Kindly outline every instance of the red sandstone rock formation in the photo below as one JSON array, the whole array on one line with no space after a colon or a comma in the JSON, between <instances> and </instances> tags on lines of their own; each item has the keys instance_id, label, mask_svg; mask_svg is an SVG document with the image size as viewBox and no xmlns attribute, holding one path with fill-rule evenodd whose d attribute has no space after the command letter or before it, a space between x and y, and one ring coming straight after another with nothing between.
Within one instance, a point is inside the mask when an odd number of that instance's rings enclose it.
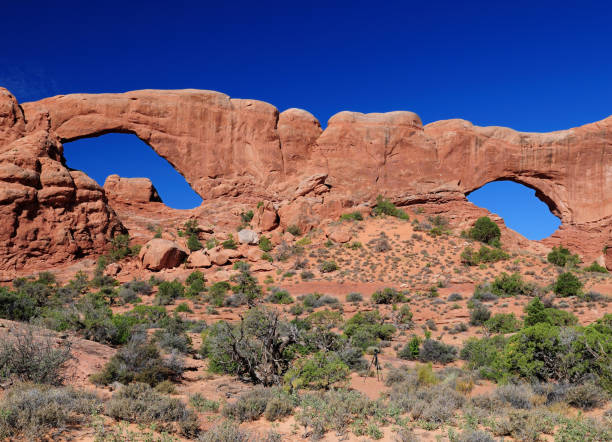
<instances>
[{"instance_id":1,"label":"red sandstone rock formation","mask_svg":"<svg viewBox=\"0 0 612 442\"><path fill-rule=\"evenodd\" d=\"M370 204L381 193L400 205L427 203L450 207L469 218L477 212L464 196L489 182L502 179L512 180L534 188L539 196L562 221L562 227L543 244L564 243L589 260L602 255L604 245L612 245L612 117L577 128L544 134L524 133L501 127L477 127L464 120L441 121L423 126L418 116L410 111L373 114L342 112L333 116L324 132L312 114L294 108L280 113L271 105L259 101L232 99L218 92L190 90L176 91L137 91L120 94L79 94L54 97L22 105L23 114L13 97L5 90L0 91L0 210L11 221L1 228L0 268L19 267L29 258L63 260L73 255L91 253L120 226L101 189L63 166L62 142L113 132L134 133L170 162L206 201L234 201L253 205L266 201L257 211L254 226L262 230L295 224L304 230L347 211ZM46 219L52 220L50 228L44 227Z\"/></svg>"},{"instance_id":2,"label":"red sandstone rock formation","mask_svg":"<svg viewBox=\"0 0 612 442\"><path fill-rule=\"evenodd\" d=\"M161 198L149 178L126 178L115 175L109 175L104 184L104 190L108 199L118 200L122 200L129 203L134 202L140 203L155 202L162 202Z\"/></svg>"}]
</instances>

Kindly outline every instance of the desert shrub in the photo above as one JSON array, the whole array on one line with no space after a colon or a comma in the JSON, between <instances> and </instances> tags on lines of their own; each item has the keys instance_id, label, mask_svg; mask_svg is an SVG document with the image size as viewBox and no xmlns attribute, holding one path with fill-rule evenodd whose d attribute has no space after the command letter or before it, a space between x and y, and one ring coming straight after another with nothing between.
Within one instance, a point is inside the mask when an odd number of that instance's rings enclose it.
<instances>
[{"instance_id":1,"label":"desert shrub","mask_svg":"<svg viewBox=\"0 0 612 442\"><path fill-rule=\"evenodd\" d=\"M203 341L200 354L208 358L210 371L233 374L257 384L270 385L279 384L283 376L288 369L294 355L290 350L292 345L297 343L299 338L296 327L280 319L278 314L275 310L257 307L246 312L239 324L230 324L224 321L217 322L203 332Z\"/></svg>"},{"instance_id":2,"label":"desert shrub","mask_svg":"<svg viewBox=\"0 0 612 442\"><path fill-rule=\"evenodd\" d=\"M456 334L467 331L469 327L466 323L462 322L458 323L457 323L450 328L448 332L450 333L448 334Z\"/></svg>"},{"instance_id":3,"label":"desert shrub","mask_svg":"<svg viewBox=\"0 0 612 442\"><path fill-rule=\"evenodd\" d=\"M195 393L189 397L189 402L191 406L195 409L200 412L217 412L220 406L219 402L211 400L206 398L200 393Z\"/></svg>"},{"instance_id":4,"label":"desert shrub","mask_svg":"<svg viewBox=\"0 0 612 442\"><path fill-rule=\"evenodd\" d=\"M155 305L165 305L172 304L176 298L180 298L184 296L184 286L178 281L164 281L159 284L157 293L155 299Z\"/></svg>"},{"instance_id":5,"label":"desert shrub","mask_svg":"<svg viewBox=\"0 0 612 442\"><path fill-rule=\"evenodd\" d=\"M296 422L311 432L311 438L317 440L322 438L327 431L334 431L339 434L343 434L351 423L357 419L366 419L376 413L376 403L370 400L360 392L340 389L336 390L323 391L306 394L301 397L300 408L296 415Z\"/></svg>"},{"instance_id":6,"label":"desert shrub","mask_svg":"<svg viewBox=\"0 0 612 442\"><path fill-rule=\"evenodd\" d=\"M270 294L267 299L267 301L272 303L279 304L290 304L294 302L293 297L289 293L289 292L273 286L270 290Z\"/></svg>"},{"instance_id":7,"label":"desert shrub","mask_svg":"<svg viewBox=\"0 0 612 442\"><path fill-rule=\"evenodd\" d=\"M609 395L602 388L592 381L588 381L582 384L573 385L568 388L565 394L565 399L568 404L584 410L588 410L602 406L608 401Z\"/></svg>"},{"instance_id":8,"label":"desert shrub","mask_svg":"<svg viewBox=\"0 0 612 442\"><path fill-rule=\"evenodd\" d=\"M341 215L340 218L341 220L352 221L362 221L363 219L363 215L359 212L355 211L355 212L346 213Z\"/></svg>"},{"instance_id":9,"label":"desert shrub","mask_svg":"<svg viewBox=\"0 0 612 442\"><path fill-rule=\"evenodd\" d=\"M452 302L458 301L463 299L463 297L461 294L457 293L452 293L452 294L448 296L447 301Z\"/></svg>"},{"instance_id":10,"label":"desert shrub","mask_svg":"<svg viewBox=\"0 0 612 442\"><path fill-rule=\"evenodd\" d=\"M392 288L385 288L382 290L377 291L372 294L372 301L376 304L390 304L398 302L402 302L405 300L405 296L400 292Z\"/></svg>"},{"instance_id":11,"label":"desert shrub","mask_svg":"<svg viewBox=\"0 0 612 442\"><path fill-rule=\"evenodd\" d=\"M163 328L154 332L152 341L162 348L169 351L175 350L181 353L187 353L191 351L191 340L187 334L185 333L187 329L187 324L181 320L179 316L175 315L164 320Z\"/></svg>"},{"instance_id":12,"label":"desert shrub","mask_svg":"<svg viewBox=\"0 0 612 442\"><path fill-rule=\"evenodd\" d=\"M469 231L469 237L477 241L494 245L498 245L501 236L501 232L497 224L488 217L482 217L477 220L473 226Z\"/></svg>"},{"instance_id":13,"label":"desert shrub","mask_svg":"<svg viewBox=\"0 0 612 442\"><path fill-rule=\"evenodd\" d=\"M335 305L339 304L338 299L329 295L322 294L314 292L314 293L298 296L298 300L299 300L303 303L304 307L313 309L327 305Z\"/></svg>"},{"instance_id":14,"label":"desert shrub","mask_svg":"<svg viewBox=\"0 0 612 442\"><path fill-rule=\"evenodd\" d=\"M193 312L187 303L184 302L177 305L174 311L178 313L193 313Z\"/></svg>"},{"instance_id":15,"label":"desert shrub","mask_svg":"<svg viewBox=\"0 0 612 442\"><path fill-rule=\"evenodd\" d=\"M285 383L295 390L303 388L314 389L328 389L337 383L346 382L350 372L349 368L340 358L336 353L319 351L310 357L297 360L289 371L284 375Z\"/></svg>"},{"instance_id":16,"label":"desert shrub","mask_svg":"<svg viewBox=\"0 0 612 442\"><path fill-rule=\"evenodd\" d=\"M488 433L484 431L480 430L467 430L458 435L454 439L450 439L454 442L495 442L495 439Z\"/></svg>"},{"instance_id":17,"label":"desert shrub","mask_svg":"<svg viewBox=\"0 0 612 442\"><path fill-rule=\"evenodd\" d=\"M32 318L40 314L40 307L34 299L23 293L13 292L4 287L0 287L0 317L6 319L20 321L28 321Z\"/></svg>"},{"instance_id":18,"label":"desert shrub","mask_svg":"<svg viewBox=\"0 0 612 442\"><path fill-rule=\"evenodd\" d=\"M491 316L491 312L484 304L478 303L471 309L470 316L470 325L483 325Z\"/></svg>"},{"instance_id":19,"label":"desert shrub","mask_svg":"<svg viewBox=\"0 0 612 442\"><path fill-rule=\"evenodd\" d=\"M517 331L520 327L520 322L513 313L497 313L488 319L484 324L485 328L491 332L496 333L511 333Z\"/></svg>"},{"instance_id":20,"label":"desert shrub","mask_svg":"<svg viewBox=\"0 0 612 442\"><path fill-rule=\"evenodd\" d=\"M225 420L218 424L217 424L209 430L201 434L198 438L198 442L259 442L248 432L244 431L239 428L238 424L231 420Z\"/></svg>"},{"instance_id":21,"label":"desert shrub","mask_svg":"<svg viewBox=\"0 0 612 442\"><path fill-rule=\"evenodd\" d=\"M127 316L135 318L135 322L152 328L155 327L160 327L167 321L168 315L164 306L157 306L137 305L131 310L123 314L123 316Z\"/></svg>"},{"instance_id":22,"label":"desert shrub","mask_svg":"<svg viewBox=\"0 0 612 442\"><path fill-rule=\"evenodd\" d=\"M105 409L107 415L115 419L144 424L154 424L159 425L161 429L173 430L172 424L177 423L182 434L188 437L198 436L199 428L196 417L193 412L186 407L184 403L175 398L170 398L157 392L148 385L143 383L135 383L123 387L113 394L111 398L106 404Z\"/></svg>"},{"instance_id":23,"label":"desert shrub","mask_svg":"<svg viewBox=\"0 0 612 442\"><path fill-rule=\"evenodd\" d=\"M504 403L508 404L514 408L519 409L529 409L533 407L534 393L532 389L526 384L523 383L519 384L510 384L498 386L494 394L497 399Z\"/></svg>"},{"instance_id":24,"label":"desert shrub","mask_svg":"<svg viewBox=\"0 0 612 442\"><path fill-rule=\"evenodd\" d=\"M133 303L140 301L140 299L136 291L129 287L122 286L119 290L117 296L122 304Z\"/></svg>"},{"instance_id":25,"label":"desert shrub","mask_svg":"<svg viewBox=\"0 0 612 442\"><path fill-rule=\"evenodd\" d=\"M321 273L330 273L335 271L338 270L338 266L335 261L329 260L331 261L325 261L320 264L319 269Z\"/></svg>"},{"instance_id":26,"label":"desert shrub","mask_svg":"<svg viewBox=\"0 0 612 442\"><path fill-rule=\"evenodd\" d=\"M420 346L422 341L421 338L414 334L413 336L406 344L398 353L398 357L402 359L413 360L418 360L420 351Z\"/></svg>"},{"instance_id":27,"label":"desert shrub","mask_svg":"<svg viewBox=\"0 0 612 442\"><path fill-rule=\"evenodd\" d=\"M233 403L229 403L223 408L223 416L242 422L247 421L256 420L266 412L268 420L272 421L288 415L293 411L293 403L291 398L281 389L277 387L273 388L258 387L243 394Z\"/></svg>"},{"instance_id":28,"label":"desert shrub","mask_svg":"<svg viewBox=\"0 0 612 442\"><path fill-rule=\"evenodd\" d=\"M576 266L580 262L580 258L577 254L573 255L568 249L561 246L555 246L552 250L547 256L548 262L561 267L566 267L564 266L572 267Z\"/></svg>"},{"instance_id":29,"label":"desert shrub","mask_svg":"<svg viewBox=\"0 0 612 442\"><path fill-rule=\"evenodd\" d=\"M376 203L371 213L375 216L379 216L384 215L393 216L401 219L408 220L409 218L408 214L404 211L396 207L393 203L379 195L377 198Z\"/></svg>"},{"instance_id":30,"label":"desert shrub","mask_svg":"<svg viewBox=\"0 0 612 442\"><path fill-rule=\"evenodd\" d=\"M413 328L414 324L412 320L413 318L413 314L408 304L404 304L396 311L392 315L394 324L398 329L405 330Z\"/></svg>"},{"instance_id":31,"label":"desert shrub","mask_svg":"<svg viewBox=\"0 0 612 442\"><path fill-rule=\"evenodd\" d=\"M115 355L105 365L101 371L92 375L90 379L94 383L100 385L107 385L116 381L125 384L132 382L145 383L154 386L166 380L174 380L179 378L184 370L182 360L173 355L166 358L162 357L157 347L152 343L148 342L144 334L134 334L126 346L119 349Z\"/></svg>"},{"instance_id":32,"label":"desert shrub","mask_svg":"<svg viewBox=\"0 0 612 442\"><path fill-rule=\"evenodd\" d=\"M266 252L270 252L273 248L273 244L269 238L263 235L261 235L259 239L259 247L262 251Z\"/></svg>"},{"instance_id":33,"label":"desert shrub","mask_svg":"<svg viewBox=\"0 0 612 442\"><path fill-rule=\"evenodd\" d=\"M419 351L419 359L423 362L435 362L445 364L454 361L457 355L457 350L455 346L448 345L436 340L430 339L425 339Z\"/></svg>"},{"instance_id":34,"label":"desert shrub","mask_svg":"<svg viewBox=\"0 0 612 442\"><path fill-rule=\"evenodd\" d=\"M573 274L569 272L566 272L559 275L556 281L553 286L553 290L555 294L562 297L579 295L583 286L582 282Z\"/></svg>"},{"instance_id":35,"label":"desert shrub","mask_svg":"<svg viewBox=\"0 0 612 442\"><path fill-rule=\"evenodd\" d=\"M417 420L421 420L433 424L438 425L450 422L453 419L456 412L465 402L464 396L449 385L443 383L435 384L415 384L411 382L404 382L406 383L396 384L390 394L390 399L391 403L409 413L412 419Z\"/></svg>"},{"instance_id":36,"label":"desert shrub","mask_svg":"<svg viewBox=\"0 0 612 442\"><path fill-rule=\"evenodd\" d=\"M590 265L583 268L584 271L588 272L603 273L608 273L608 270L604 267L599 264L595 261Z\"/></svg>"},{"instance_id":37,"label":"desert shrub","mask_svg":"<svg viewBox=\"0 0 612 442\"><path fill-rule=\"evenodd\" d=\"M567 419L561 422L555 434L555 442L580 442L585 441L592 442L607 441L612 440L612 431L609 426L610 425L601 424L597 421L589 418L580 417L573 419Z\"/></svg>"},{"instance_id":38,"label":"desert shrub","mask_svg":"<svg viewBox=\"0 0 612 442\"><path fill-rule=\"evenodd\" d=\"M355 303L363 301L363 296L359 293L349 293L346 298L347 302L355 302Z\"/></svg>"},{"instance_id":39,"label":"desert shrub","mask_svg":"<svg viewBox=\"0 0 612 442\"><path fill-rule=\"evenodd\" d=\"M64 340L59 341L59 345L54 345L50 337L42 336L36 336L32 327L19 327L0 342L0 379L10 378L24 382L30 382L42 384L59 385L64 381L64 372L67 364L72 359L70 343ZM42 333L42 330L37 332Z\"/></svg>"},{"instance_id":40,"label":"desert shrub","mask_svg":"<svg viewBox=\"0 0 612 442\"><path fill-rule=\"evenodd\" d=\"M391 246L389 242L385 236L381 234L380 236L371 240L367 243L372 249L374 251L378 253L383 253L391 250Z\"/></svg>"},{"instance_id":41,"label":"desert shrub","mask_svg":"<svg viewBox=\"0 0 612 442\"><path fill-rule=\"evenodd\" d=\"M342 362L348 366L350 370L355 371L364 370L368 368L368 363L363 357L363 350L360 348L354 347L350 345L343 345L335 351Z\"/></svg>"},{"instance_id":42,"label":"desert shrub","mask_svg":"<svg viewBox=\"0 0 612 442\"><path fill-rule=\"evenodd\" d=\"M0 402L0 438L4 440L21 440L25 437L29 440L45 440L51 429L62 431L69 426L81 424L87 421L91 415L100 412L102 408L102 403L93 393L80 392L68 387L53 387L31 384L22 384L14 387L7 392Z\"/></svg>"}]
</instances>

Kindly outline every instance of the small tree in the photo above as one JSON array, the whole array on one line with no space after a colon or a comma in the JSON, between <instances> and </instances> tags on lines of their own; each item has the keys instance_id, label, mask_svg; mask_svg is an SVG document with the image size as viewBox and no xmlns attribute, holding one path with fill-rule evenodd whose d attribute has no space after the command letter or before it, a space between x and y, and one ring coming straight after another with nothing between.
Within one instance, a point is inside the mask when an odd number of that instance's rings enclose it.
<instances>
[{"instance_id":1,"label":"small tree","mask_svg":"<svg viewBox=\"0 0 612 442\"><path fill-rule=\"evenodd\" d=\"M240 273L231 279L237 284L232 287L233 292L245 297L250 308L253 307L257 299L261 297L262 291L261 287L258 284L256 279L250 274L250 266L247 262L239 261L234 264L234 268L240 272Z\"/></svg>"},{"instance_id":2,"label":"small tree","mask_svg":"<svg viewBox=\"0 0 612 442\"><path fill-rule=\"evenodd\" d=\"M481 217L475 222L474 226L470 229L469 234L470 237L475 240L493 245L498 245L501 236L501 232L497 224L488 217Z\"/></svg>"},{"instance_id":3,"label":"small tree","mask_svg":"<svg viewBox=\"0 0 612 442\"><path fill-rule=\"evenodd\" d=\"M582 282L575 275L570 272L566 272L559 275L556 282L553 286L553 290L555 294L562 297L569 296L575 296L581 293L581 290L583 286Z\"/></svg>"},{"instance_id":4,"label":"small tree","mask_svg":"<svg viewBox=\"0 0 612 442\"><path fill-rule=\"evenodd\" d=\"M561 246L555 246L552 250L547 256L548 262L561 267L566 267L564 266L572 267L576 266L580 261L580 257L576 254L572 254L568 249Z\"/></svg>"},{"instance_id":5,"label":"small tree","mask_svg":"<svg viewBox=\"0 0 612 442\"><path fill-rule=\"evenodd\" d=\"M294 389L304 388L323 389L327 390L336 383L347 381L350 370L348 366L344 363L336 353L319 351L309 358L305 358L298 361L293 368L286 373L284 377L285 381Z\"/></svg>"},{"instance_id":6,"label":"small tree","mask_svg":"<svg viewBox=\"0 0 612 442\"><path fill-rule=\"evenodd\" d=\"M289 368L293 353L289 351L290 346L298 342L299 335L296 327L281 320L277 311L259 307L247 311L238 324L232 325L224 321L217 322L204 332L201 353L209 358L209 368L213 371L233 374L257 384L267 386L279 384Z\"/></svg>"}]
</instances>

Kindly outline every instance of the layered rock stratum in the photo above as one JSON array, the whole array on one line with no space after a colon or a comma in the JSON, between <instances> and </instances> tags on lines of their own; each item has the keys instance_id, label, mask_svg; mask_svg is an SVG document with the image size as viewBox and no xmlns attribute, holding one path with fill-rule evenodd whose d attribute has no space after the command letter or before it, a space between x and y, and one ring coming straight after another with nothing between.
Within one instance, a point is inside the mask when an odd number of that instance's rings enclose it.
<instances>
[{"instance_id":1,"label":"layered rock stratum","mask_svg":"<svg viewBox=\"0 0 612 442\"><path fill-rule=\"evenodd\" d=\"M135 195L138 205L164 207L149 181L126 181L116 176L102 188L84 173L67 168L63 154L63 143L110 133L133 133L166 159L204 200L203 207L210 209L238 204L257 205L254 222L263 231L295 224L305 231L346 211L366 210L380 193L400 206L430 204L470 221L477 211L465 196L493 180L512 180L532 188L562 222L560 229L541 243L548 247L563 243L587 258L610 263L612 232L612 117L576 128L548 133L524 133L501 127L478 127L465 120L449 120L423 125L417 114L403 111L367 114L345 111L332 116L325 131L314 116L304 110L290 109L280 113L274 106L257 100L235 99L218 92L198 90L145 90L114 94L74 94L53 97L20 105L9 91L0 88L0 214L4 220L0 228L0 270L14 270L69 261L102 252L115 234L126 231L112 204Z\"/></svg>"}]
</instances>

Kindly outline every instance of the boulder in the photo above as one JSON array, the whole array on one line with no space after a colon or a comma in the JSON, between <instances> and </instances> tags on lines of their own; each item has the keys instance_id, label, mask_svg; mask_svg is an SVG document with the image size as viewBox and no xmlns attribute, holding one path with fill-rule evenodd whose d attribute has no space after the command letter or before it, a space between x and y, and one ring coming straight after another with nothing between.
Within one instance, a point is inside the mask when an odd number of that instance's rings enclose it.
<instances>
[{"instance_id":1,"label":"boulder","mask_svg":"<svg viewBox=\"0 0 612 442\"><path fill-rule=\"evenodd\" d=\"M187 265L192 268L206 268L211 267L212 263L210 258L207 253L203 250L199 250L194 252L188 257L187 261Z\"/></svg>"},{"instance_id":2,"label":"boulder","mask_svg":"<svg viewBox=\"0 0 612 442\"><path fill-rule=\"evenodd\" d=\"M243 229L238 232L238 239L241 244L251 244L253 245L258 244L259 238L256 232L252 230L248 229Z\"/></svg>"},{"instance_id":3,"label":"boulder","mask_svg":"<svg viewBox=\"0 0 612 442\"><path fill-rule=\"evenodd\" d=\"M225 252L228 249L223 249L222 247L218 246L214 248L207 251L210 258L211 263L220 266L226 265L229 261L229 254Z\"/></svg>"},{"instance_id":4,"label":"boulder","mask_svg":"<svg viewBox=\"0 0 612 442\"><path fill-rule=\"evenodd\" d=\"M151 240L142 247L139 255L143 268L155 271L169 268L173 268L183 263L185 259L188 255L188 251L177 244L176 242L160 238L156 238Z\"/></svg>"},{"instance_id":5,"label":"boulder","mask_svg":"<svg viewBox=\"0 0 612 442\"><path fill-rule=\"evenodd\" d=\"M331 240L338 243L347 243L352 239L352 235L349 229L343 226L334 226L332 227L328 227L326 231L326 236Z\"/></svg>"}]
</instances>

